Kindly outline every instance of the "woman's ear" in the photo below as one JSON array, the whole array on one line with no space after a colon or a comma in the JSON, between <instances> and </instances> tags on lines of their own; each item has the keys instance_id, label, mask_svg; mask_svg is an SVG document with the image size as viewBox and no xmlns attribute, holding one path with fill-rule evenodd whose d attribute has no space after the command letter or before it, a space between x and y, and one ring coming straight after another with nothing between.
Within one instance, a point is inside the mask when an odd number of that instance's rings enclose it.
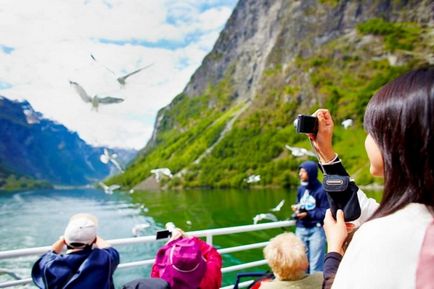
<instances>
[{"instance_id":1,"label":"woman's ear","mask_svg":"<svg viewBox=\"0 0 434 289\"><path fill-rule=\"evenodd\" d=\"M384 163L382 154L378 145L375 141L370 134L368 134L365 141L365 147L370 163L370 171L371 175L381 177L385 176L384 175Z\"/></svg>"}]
</instances>

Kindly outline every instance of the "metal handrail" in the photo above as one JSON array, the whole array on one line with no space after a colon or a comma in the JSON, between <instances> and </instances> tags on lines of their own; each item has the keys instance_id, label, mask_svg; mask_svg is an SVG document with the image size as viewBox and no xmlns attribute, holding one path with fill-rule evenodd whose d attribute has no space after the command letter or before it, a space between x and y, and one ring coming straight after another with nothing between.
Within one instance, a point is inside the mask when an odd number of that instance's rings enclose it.
<instances>
[{"instance_id":1,"label":"metal handrail","mask_svg":"<svg viewBox=\"0 0 434 289\"><path fill-rule=\"evenodd\" d=\"M186 232L187 236L206 237L206 242L212 245L213 236L222 235L228 235L238 233L264 230L269 229L293 226L296 222L293 220L289 220L285 221L281 221L268 223L221 228ZM40 247L1 251L0 254L0 259L16 258L18 257L39 255L44 253L51 249L51 246L43 246L45 247ZM112 246L149 243L157 241L155 235L150 236L107 240ZM265 247L264 246L269 242L260 242L251 244L243 245L227 248L223 248L218 250L220 254L224 254ZM259 260L253 262L230 266L222 268L222 273L225 273L258 266L266 264L265 260ZM153 264L155 259L148 259L132 262L122 263L117 267L120 269L130 268ZM32 282L32 278L25 278L25 279L9 281L0 283L0 288L4 288L19 285L24 285ZM242 288L248 285L248 280L239 287Z\"/></svg>"}]
</instances>

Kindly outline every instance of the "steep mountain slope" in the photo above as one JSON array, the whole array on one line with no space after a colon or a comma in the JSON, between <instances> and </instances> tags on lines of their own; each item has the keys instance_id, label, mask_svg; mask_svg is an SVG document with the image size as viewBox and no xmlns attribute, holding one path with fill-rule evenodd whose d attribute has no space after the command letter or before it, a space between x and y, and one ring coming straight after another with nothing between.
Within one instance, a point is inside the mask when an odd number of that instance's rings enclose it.
<instances>
[{"instance_id":1,"label":"steep mountain slope","mask_svg":"<svg viewBox=\"0 0 434 289\"><path fill-rule=\"evenodd\" d=\"M375 181L369 176L367 158L364 152L362 120L365 106L372 94L389 80L415 67L434 63L434 3L430 1L393 1L389 0L353 1L312 0L296 1L274 0L240 0L213 49L206 57L182 93L158 113L152 138L126 173L111 180L132 187L149 177L151 168L168 167L176 174L174 179L168 182L167 186L202 187L232 187L249 186L244 180L251 174L261 174L261 186L289 186L297 183L297 165L306 158L295 158L285 148L285 144L310 148L306 138L295 133L293 122L298 113L312 113L317 107L327 107L332 111L336 124L335 145L350 172L363 184ZM354 125L347 130L339 125L346 118L354 119Z\"/></svg>"},{"instance_id":2,"label":"steep mountain slope","mask_svg":"<svg viewBox=\"0 0 434 289\"><path fill-rule=\"evenodd\" d=\"M34 111L29 102L12 101L0 96L0 133L1 137L0 148L0 180L3 184L12 182L22 176L33 179L44 180L53 184L72 185L82 185L91 183L104 178L110 174L110 167L102 163L99 158L103 152L103 148L92 147L86 143L74 132L70 131L62 125L42 117L40 113ZM131 160L130 151L120 152Z\"/></svg>"}]
</instances>

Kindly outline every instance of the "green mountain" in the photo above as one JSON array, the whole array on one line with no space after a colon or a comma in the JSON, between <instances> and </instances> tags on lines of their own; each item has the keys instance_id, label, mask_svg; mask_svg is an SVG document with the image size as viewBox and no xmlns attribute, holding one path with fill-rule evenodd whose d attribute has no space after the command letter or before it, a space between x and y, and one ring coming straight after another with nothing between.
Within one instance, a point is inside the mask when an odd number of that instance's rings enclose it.
<instances>
[{"instance_id":1,"label":"green mountain","mask_svg":"<svg viewBox=\"0 0 434 289\"><path fill-rule=\"evenodd\" d=\"M368 100L382 85L399 75L418 66L434 63L434 3L430 1L379 0L361 1L306 0L300 1L274 0L240 0L210 53L205 58L184 89L170 104L159 111L151 140L124 174L113 178L111 182L144 189L151 178L150 169L166 167L171 169L175 178L162 180L164 187L247 187L245 180L249 175L261 175L261 180L254 186L283 187L298 184L297 167L306 157L294 157L284 144L311 149L305 136L296 134L293 123L298 113L309 114L321 106L330 109L336 123L334 143L347 168L360 184L376 182L369 174L369 164L364 148L363 113ZM354 124L346 130L339 124L350 117Z\"/></svg>"}]
</instances>

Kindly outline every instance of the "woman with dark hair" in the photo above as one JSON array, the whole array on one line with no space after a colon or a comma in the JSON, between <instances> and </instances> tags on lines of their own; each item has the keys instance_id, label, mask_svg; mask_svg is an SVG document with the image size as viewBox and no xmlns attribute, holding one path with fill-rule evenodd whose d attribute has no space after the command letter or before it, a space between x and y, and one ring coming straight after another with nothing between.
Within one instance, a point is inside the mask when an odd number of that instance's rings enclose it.
<instances>
[{"instance_id":1,"label":"woman with dark hair","mask_svg":"<svg viewBox=\"0 0 434 289\"><path fill-rule=\"evenodd\" d=\"M334 278L333 289L382 288L404 289L419 288L434 288L432 281L434 277L434 240L433 236L434 224L433 220L434 212L434 68L425 68L410 72L386 84L369 102L364 116L364 125L368 135L365 142L365 146L370 162L371 175L384 177L384 194L379 206L374 212L370 212L371 216L355 233L344 255L343 245L347 236L347 230L342 211L337 211L336 221L328 210L325 220L325 227L328 243L328 253L325 262L341 262ZM326 166L339 160L332 147L333 120L328 110L320 109L314 114L318 117L319 125L318 135L310 137L319 154L321 163ZM325 270L331 268L325 264Z\"/></svg>"}]
</instances>

